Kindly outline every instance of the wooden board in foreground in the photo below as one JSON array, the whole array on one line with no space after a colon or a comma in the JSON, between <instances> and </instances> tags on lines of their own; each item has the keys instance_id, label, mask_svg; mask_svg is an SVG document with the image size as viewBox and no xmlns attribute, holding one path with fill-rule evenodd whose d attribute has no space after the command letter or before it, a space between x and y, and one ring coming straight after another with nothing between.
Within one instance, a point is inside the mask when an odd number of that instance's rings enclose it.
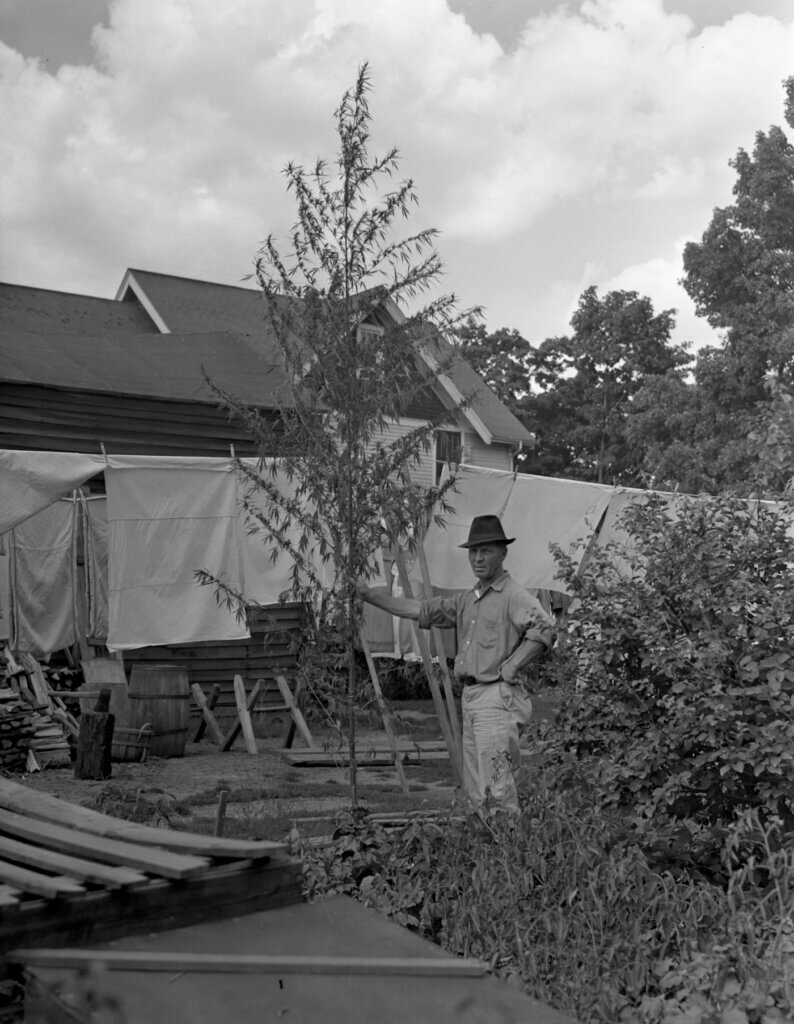
<instances>
[{"instance_id":1,"label":"wooden board in foreground","mask_svg":"<svg viewBox=\"0 0 794 1024\"><path fill-rule=\"evenodd\" d=\"M36 791L5 778L0 778L0 808L53 824L65 826L108 839L121 840L144 846L154 846L177 853L202 857L263 859L274 853L286 851L286 844L261 840L245 841L186 833L129 822L71 803L49 794Z\"/></svg>"},{"instance_id":2,"label":"wooden board in foreground","mask_svg":"<svg viewBox=\"0 0 794 1024\"><path fill-rule=\"evenodd\" d=\"M479 977L486 973L487 967L474 959L444 958L350 956L294 956L242 954L160 952L153 954L138 951L90 949L23 949L14 952L9 959L34 967L86 969L93 965L116 971L168 972L312 974L446 976Z\"/></svg>"}]
</instances>

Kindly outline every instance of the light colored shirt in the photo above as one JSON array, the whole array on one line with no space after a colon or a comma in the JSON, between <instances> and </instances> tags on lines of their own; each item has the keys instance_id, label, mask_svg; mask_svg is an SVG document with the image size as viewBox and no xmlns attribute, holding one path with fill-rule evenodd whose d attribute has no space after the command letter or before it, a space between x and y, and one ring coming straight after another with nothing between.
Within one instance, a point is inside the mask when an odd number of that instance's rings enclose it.
<instances>
[{"instance_id":1,"label":"light colored shirt","mask_svg":"<svg viewBox=\"0 0 794 1024\"><path fill-rule=\"evenodd\" d=\"M457 677L471 677L480 683L495 682L501 678L503 668L508 664L515 670L520 669L527 653L520 649L525 641L535 641L548 647L554 642L555 624L536 599L506 572L483 591L476 588L451 595L435 597L422 602L418 623L421 628L438 627L442 628L457 627L457 655L453 666Z\"/></svg>"}]
</instances>

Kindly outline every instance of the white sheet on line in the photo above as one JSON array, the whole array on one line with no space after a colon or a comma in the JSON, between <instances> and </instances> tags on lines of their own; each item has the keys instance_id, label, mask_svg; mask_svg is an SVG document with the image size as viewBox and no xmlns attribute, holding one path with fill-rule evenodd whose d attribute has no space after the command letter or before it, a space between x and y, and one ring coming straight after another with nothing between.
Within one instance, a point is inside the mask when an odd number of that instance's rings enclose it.
<instances>
[{"instance_id":1,"label":"white sheet on line","mask_svg":"<svg viewBox=\"0 0 794 1024\"><path fill-rule=\"evenodd\" d=\"M293 560L287 551L280 548L271 538L266 527L257 522L256 518L241 512L239 520L242 548L244 591L249 600L262 604L276 603L291 588L293 581ZM255 509L265 510L270 500L266 491L254 488L249 479L240 473L238 481L238 507L242 507L242 502L245 497ZM325 587L332 585L334 569L330 562L324 563L310 547L303 555L310 563L314 572ZM283 472L277 472L274 478L265 469L265 479L288 499L294 496L295 487ZM291 525L284 531L283 540L298 550L301 529ZM254 470L257 460L241 460ZM310 582L306 576L300 576L300 585L306 585Z\"/></svg>"},{"instance_id":2,"label":"white sheet on line","mask_svg":"<svg viewBox=\"0 0 794 1024\"><path fill-rule=\"evenodd\" d=\"M473 579L465 549L459 547L467 538L472 519L476 516L491 514L499 515L506 535L516 539L509 547L505 566L514 578L525 587L564 591L565 587L559 578L557 565L550 549L552 542L580 560L584 548L576 549L576 541L589 539L609 502L613 489L603 485L462 466L459 470L455 493L449 495L448 500L455 510L454 516L447 516L446 527L431 525L425 539L425 548L431 579L435 586L461 589L471 587Z\"/></svg>"},{"instance_id":3,"label":"white sheet on line","mask_svg":"<svg viewBox=\"0 0 794 1024\"><path fill-rule=\"evenodd\" d=\"M59 498L67 495L91 477L102 471L105 466L105 459L100 455L54 452L25 452L0 450L0 535L52 504Z\"/></svg>"},{"instance_id":4,"label":"white sheet on line","mask_svg":"<svg viewBox=\"0 0 794 1024\"><path fill-rule=\"evenodd\" d=\"M249 638L248 627L216 594L216 587L199 585L195 573L204 569L238 592L242 586L241 541L238 520L236 479L231 460L175 458L128 457L112 457L105 471L108 517L109 572L108 649L116 651L163 644Z\"/></svg>"},{"instance_id":5,"label":"white sheet on line","mask_svg":"<svg viewBox=\"0 0 794 1024\"><path fill-rule=\"evenodd\" d=\"M74 502L57 501L17 525L10 535L11 583L11 647L40 657L70 646L76 641L74 558L74 540L76 507Z\"/></svg>"}]
</instances>

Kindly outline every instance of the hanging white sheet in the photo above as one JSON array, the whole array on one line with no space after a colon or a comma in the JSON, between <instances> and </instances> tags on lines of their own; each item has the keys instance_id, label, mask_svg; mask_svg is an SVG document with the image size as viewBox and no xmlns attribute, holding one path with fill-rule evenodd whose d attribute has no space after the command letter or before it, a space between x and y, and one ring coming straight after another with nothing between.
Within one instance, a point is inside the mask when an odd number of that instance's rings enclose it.
<instances>
[{"instance_id":1,"label":"hanging white sheet","mask_svg":"<svg viewBox=\"0 0 794 1024\"><path fill-rule=\"evenodd\" d=\"M25 452L0 450L0 534L4 533L28 518L50 505L60 497L70 494L87 480L104 470L105 460L103 456L72 453L50 452Z\"/></svg>"},{"instance_id":2,"label":"hanging white sheet","mask_svg":"<svg viewBox=\"0 0 794 1024\"><path fill-rule=\"evenodd\" d=\"M248 627L216 594L215 586L199 586L195 573L204 569L235 591L242 589L241 542L238 520L236 477L231 460L182 458L112 457L105 471L110 559L108 581L108 648L113 651L175 643L249 638Z\"/></svg>"},{"instance_id":3,"label":"hanging white sheet","mask_svg":"<svg viewBox=\"0 0 794 1024\"><path fill-rule=\"evenodd\" d=\"M74 556L76 506L73 501L57 501L16 526L10 534L11 589L13 596L11 622L11 645L13 649L42 657L73 644L76 639Z\"/></svg>"},{"instance_id":4,"label":"hanging white sheet","mask_svg":"<svg viewBox=\"0 0 794 1024\"><path fill-rule=\"evenodd\" d=\"M241 511L238 525L242 545L243 587L247 600L263 604L277 603L291 588L293 581L293 561L286 548L282 548L272 540L266 527L257 522L256 516ZM266 491L255 487L246 475L239 473L238 478L238 508L242 509L244 499L256 510L264 513L270 501ZM325 587L332 585L334 568L330 561L324 563L312 546L302 552L302 557L312 566L312 571ZM272 476L268 467L261 471L265 481L288 499L294 497L295 487L276 463L277 471ZM295 526L286 526L282 534L283 543L299 550L301 531ZM257 470L257 459L240 460L253 471ZM305 576L299 576L299 586L308 585L309 579Z\"/></svg>"},{"instance_id":5,"label":"hanging white sheet","mask_svg":"<svg viewBox=\"0 0 794 1024\"><path fill-rule=\"evenodd\" d=\"M471 521L476 515L494 514L500 516L506 535L516 540L509 548L505 565L515 579L528 589L541 588L565 592L551 548L552 543L559 545L565 552L576 552L576 541L590 538L609 502L613 489L601 485L463 466L457 471L456 492L449 495L448 500L455 510L454 516L447 515L445 528L432 524L425 538L425 547L431 579L435 586L454 589L468 589L473 581L465 550L459 547L467 538Z\"/></svg>"}]
</instances>

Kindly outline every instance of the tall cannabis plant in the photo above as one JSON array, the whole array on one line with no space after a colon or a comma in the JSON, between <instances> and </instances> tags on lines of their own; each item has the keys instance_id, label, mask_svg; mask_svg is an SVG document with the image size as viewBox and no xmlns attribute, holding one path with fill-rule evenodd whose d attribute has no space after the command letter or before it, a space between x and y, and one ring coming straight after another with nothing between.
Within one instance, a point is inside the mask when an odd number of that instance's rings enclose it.
<instances>
[{"instance_id":1,"label":"tall cannabis plant","mask_svg":"<svg viewBox=\"0 0 794 1024\"><path fill-rule=\"evenodd\" d=\"M418 298L436 283L443 267L434 247L435 230L424 230L398 240L393 237L395 222L407 218L417 200L412 180L392 183L399 162L396 148L375 158L368 152L371 118L367 98L371 86L367 65L361 66L354 88L346 92L335 114L339 151L334 165L319 159L312 171L291 162L286 168L287 188L298 208L285 252L271 235L257 255L254 271L263 293L266 320L280 351L279 417L274 426L224 395L228 407L247 422L261 457L257 471L240 464L250 486L244 509L250 525L293 563L290 599L310 600L320 631L333 630L343 653L353 801L355 797L356 648L362 613L355 589L356 579L366 574L381 543L413 536L430 515L444 510L443 490L412 487L411 476L433 444L436 427L453 421L460 408L443 410L438 400L428 402L435 380L448 366L443 334L456 321L453 296L446 295L421 305ZM425 425L396 437L387 431L388 423L405 418L411 408L422 407Z\"/></svg>"}]
</instances>

